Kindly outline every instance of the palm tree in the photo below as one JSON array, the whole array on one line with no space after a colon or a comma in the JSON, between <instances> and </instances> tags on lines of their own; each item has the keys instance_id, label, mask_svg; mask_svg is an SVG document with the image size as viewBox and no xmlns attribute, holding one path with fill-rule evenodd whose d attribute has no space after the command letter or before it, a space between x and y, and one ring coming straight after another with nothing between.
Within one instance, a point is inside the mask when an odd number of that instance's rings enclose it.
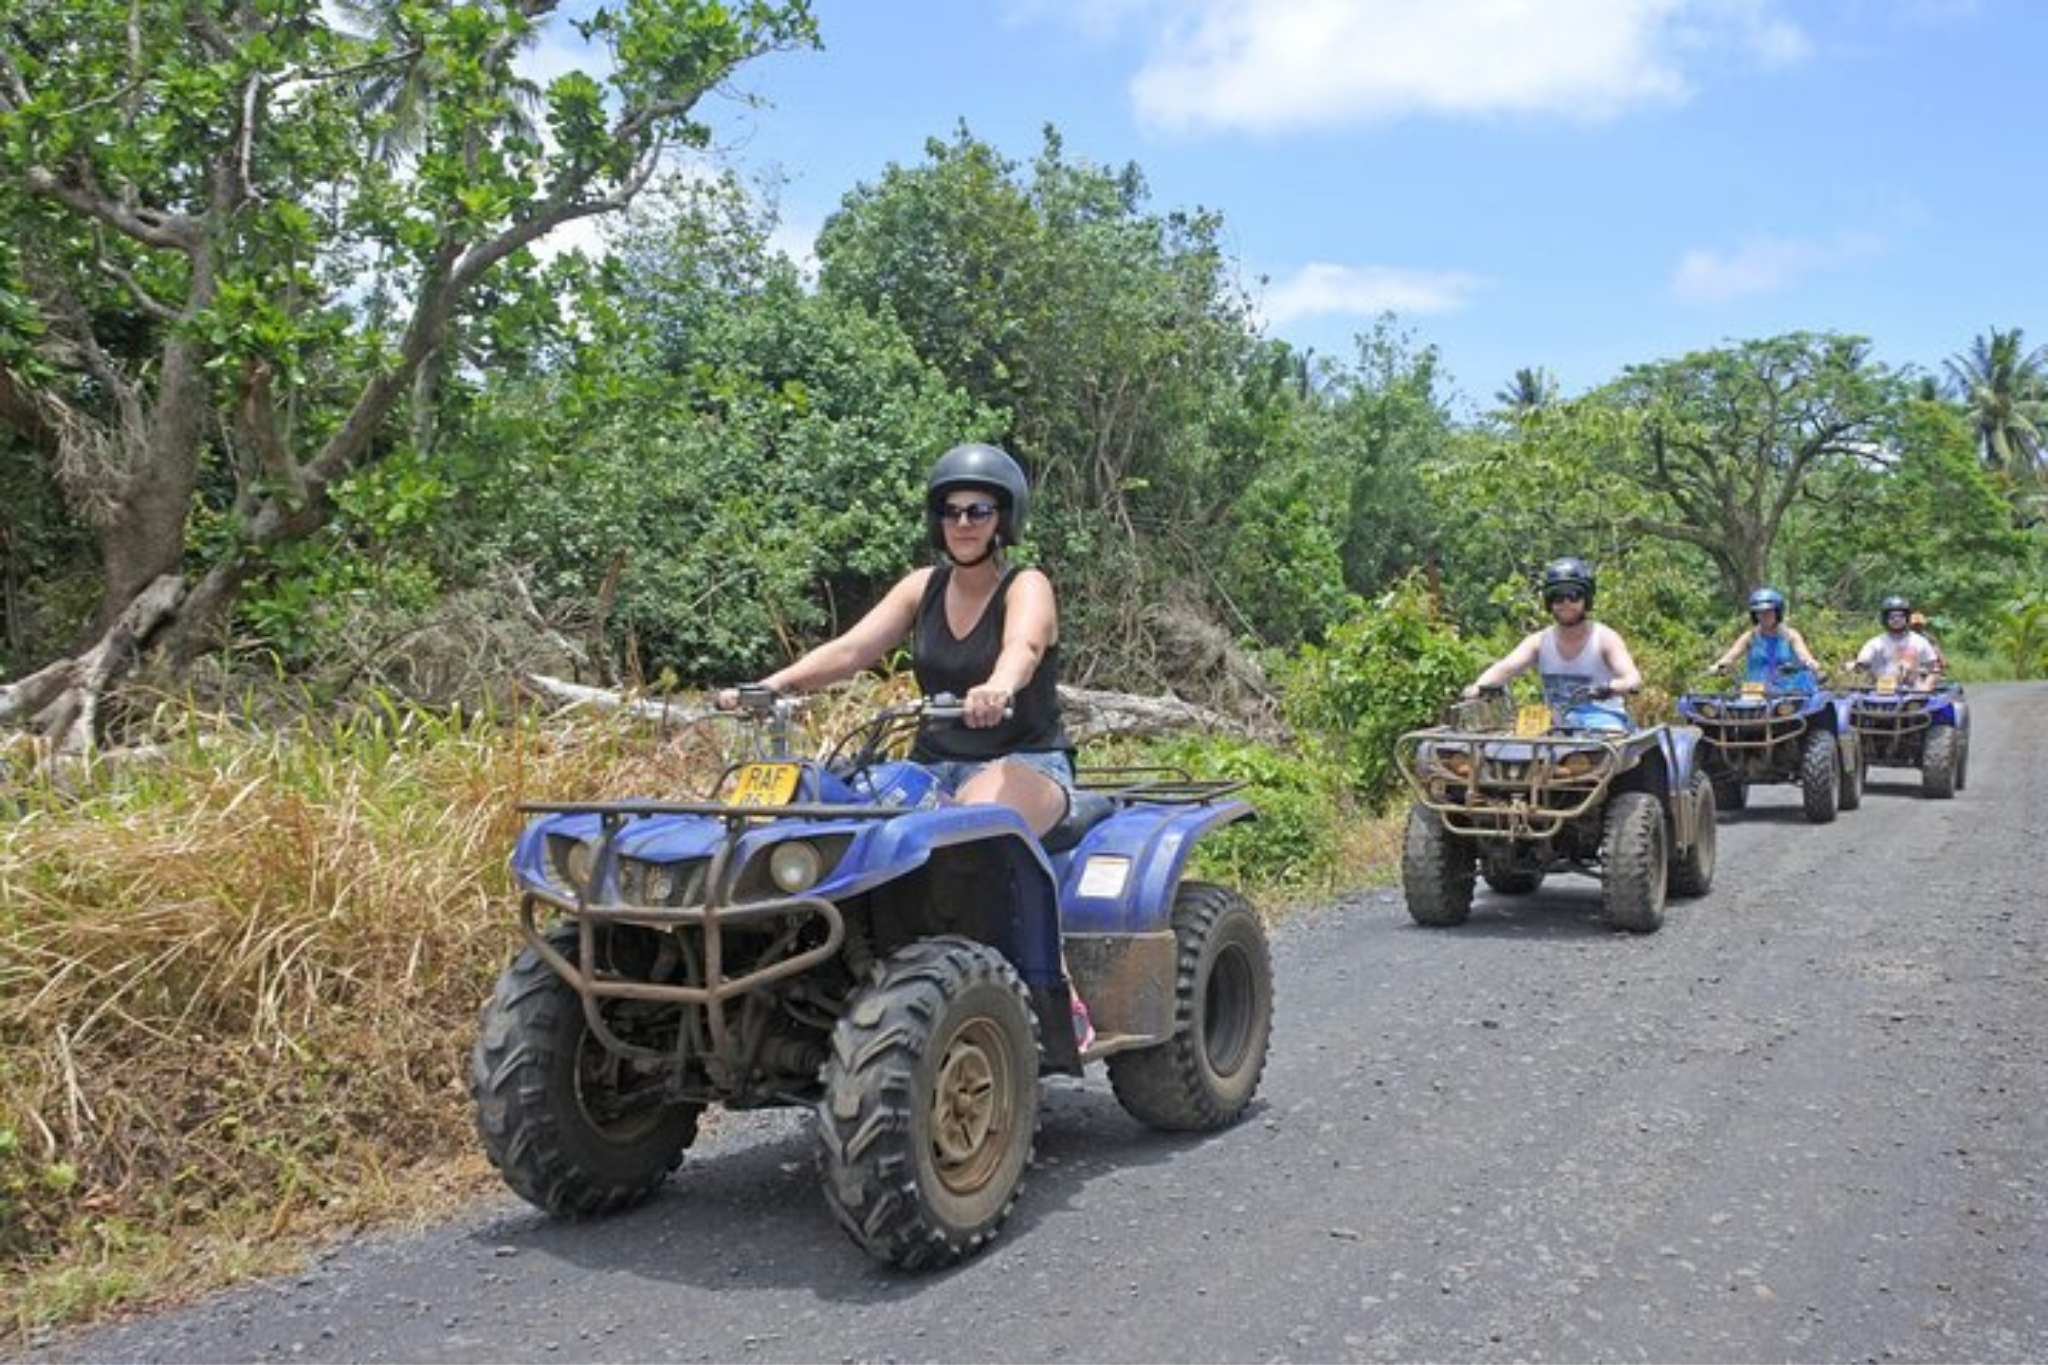
<instances>
[{"instance_id":1,"label":"palm tree","mask_svg":"<svg viewBox=\"0 0 2048 1365\"><path fill-rule=\"evenodd\" d=\"M1945 363L1955 397L1964 405L1975 427L1987 467L2003 472L2016 487L2048 475L2048 464L2043 464L2044 440L2048 440L2048 346L2025 351L2020 328L2002 332L1995 328L1975 339L1968 353L1949 358Z\"/></svg>"},{"instance_id":2,"label":"palm tree","mask_svg":"<svg viewBox=\"0 0 2048 1365\"><path fill-rule=\"evenodd\" d=\"M1511 417L1525 417L1555 402L1558 396L1557 381L1544 367L1524 367L1517 370L1509 384L1496 392L1495 398L1504 413Z\"/></svg>"}]
</instances>

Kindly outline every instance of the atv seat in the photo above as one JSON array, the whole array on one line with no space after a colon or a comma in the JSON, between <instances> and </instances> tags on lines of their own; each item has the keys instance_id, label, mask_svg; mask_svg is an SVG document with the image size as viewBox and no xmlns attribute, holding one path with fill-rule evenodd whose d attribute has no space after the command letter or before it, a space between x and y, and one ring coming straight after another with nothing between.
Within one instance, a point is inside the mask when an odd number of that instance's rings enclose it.
<instances>
[{"instance_id":1,"label":"atv seat","mask_svg":"<svg viewBox=\"0 0 2048 1365\"><path fill-rule=\"evenodd\" d=\"M1116 809L1116 802L1105 792L1084 789L1073 792L1066 815L1045 834L1041 842L1047 853L1059 853L1075 847L1086 834Z\"/></svg>"}]
</instances>

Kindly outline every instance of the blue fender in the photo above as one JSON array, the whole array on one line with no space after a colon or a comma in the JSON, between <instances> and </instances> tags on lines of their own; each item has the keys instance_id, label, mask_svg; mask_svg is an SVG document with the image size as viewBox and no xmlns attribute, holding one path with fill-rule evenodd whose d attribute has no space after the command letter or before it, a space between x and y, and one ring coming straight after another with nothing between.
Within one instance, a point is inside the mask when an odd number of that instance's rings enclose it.
<instances>
[{"instance_id":1,"label":"blue fender","mask_svg":"<svg viewBox=\"0 0 2048 1365\"><path fill-rule=\"evenodd\" d=\"M1137 803L1123 807L1092 829L1074 848L1053 858L1059 873L1059 903L1064 928L1072 933L1127 934L1161 930L1170 925L1174 897L1197 838L1211 829L1256 816L1252 807L1244 801L1227 800L1198 804L1157 805Z\"/></svg>"},{"instance_id":2,"label":"blue fender","mask_svg":"<svg viewBox=\"0 0 2048 1365\"><path fill-rule=\"evenodd\" d=\"M1660 739L1666 770L1672 791L1680 791L1690 779L1695 763L1696 751L1701 739L1701 730L1691 726L1667 726L1663 727Z\"/></svg>"}]
</instances>

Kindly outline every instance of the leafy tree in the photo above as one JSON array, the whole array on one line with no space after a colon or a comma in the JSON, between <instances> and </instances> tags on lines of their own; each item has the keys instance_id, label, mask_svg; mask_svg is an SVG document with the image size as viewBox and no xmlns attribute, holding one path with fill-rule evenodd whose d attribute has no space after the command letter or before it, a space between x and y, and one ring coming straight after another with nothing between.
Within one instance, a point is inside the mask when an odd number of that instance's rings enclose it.
<instances>
[{"instance_id":1,"label":"leafy tree","mask_svg":"<svg viewBox=\"0 0 2048 1365\"><path fill-rule=\"evenodd\" d=\"M2015 487L2023 487L2048 476L2048 459L2044 459L2044 440L2048 440L2048 346L2025 350L2021 329L1993 330L1974 339L1970 350L1945 361L1953 392L1970 416L1986 467L2004 474Z\"/></svg>"},{"instance_id":2,"label":"leafy tree","mask_svg":"<svg viewBox=\"0 0 2048 1365\"><path fill-rule=\"evenodd\" d=\"M2028 540L2014 527L1997 472L1980 463L1968 416L1947 402L1915 399L1901 406L1895 429L1895 461L1885 470L1860 467L1836 470L1799 526L1801 533L1786 558L1817 594L1853 611L1864 622L1881 596L1903 592L1963 639L1981 639L1998 608L2010 595L2016 566L2026 563ZM1843 507L1861 508L1860 515L1842 516Z\"/></svg>"},{"instance_id":3,"label":"leafy tree","mask_svg":"<svg viewBox=\"0 0 2048 1365\"><path fill-rule=\"evenodd\" d=\"M573 332L549 363L486 385L464 408L444 445L465 489L453 573L476 576L509 566L549 616L590 640L615 673L644 679L666 669L693 681L722 681L761 671L849 622L928 552L919 515L923 478L935 453L956 441L993 435L1000 423L917 356L893 320L805 289L793 266L766 245L772 226L731 184L676 183L646 197L575 297Z\"/></svg>"},{"instance_id":4,"label":"leafy tree","mask_svg":"<svg viewBox=\"0 0 2048 1365\"><path fill-rule=\"evenodd\" d=\"M1626 525L1637 533L1694 546L1712 563L1729 600L1768 578L1774 545L1793 506L1833 470L1887 466L1894 460L1893 428L1901 392L1900 381L1868 359L1862 338L1798 333L1631 368L1599 395L1601 403L1630 415L1616 433L1624 438L1603 453L1651 499Z\"/></svg>"},{"instance_id":5,"label":"leafy tree","mask_svg":"<svg viewBox=\"0 0 2048 1365\"><path fill-rule=\"evenodd\" d=\"M0 719L33 713L68 746L89 744L94 698L133 646L170 618L173 651L188 657L276 548L303 539L331 517L336 483L406 445L405 400L494 273L528 268L527 249L561 224L623 209L647 183L668 148L707 141L695 103L747 59L816 40L807 2L676 0L597 9L575 29L611 56L608 71L569 70L540 91L548 137L535 137L512 55L558 8L551 0L448 5L378 0L374 34L349 33L313 0L251 5L218 0L139 6L120 0L26 0L0 28L0 218L20 263L0 277L0 418L46 460L96 539L105 582L95 622L102 644L0 692ZM421 77L432 98L386 107L365 128L363 90L377 72ZM386 156L399 117L419 120L414 152L395 162ZM205 560L193 560L189 532L202 509L217 521Z\"/></svg>"},{"instance_id":6,"label":"leafy tree","mask_svg":"<svg viewBox=\"0 0 2048 1365\"><path fill-rule=\"evenodd\" d=\"M1421 564L1435 562L1438 537L1433 511L1419 495L1422 468L1445 451L1451 440L1450 417L1437 391L1440 379L1437 353L1433 347L1417 348L1388 315L1357 339L1358 361L1355 369L1334 376L1324 390L1324 419L1315 423L1312 435L1327 460L1342 472L1345 518L1341 527L1344 583L1351 592L1374 595Z\"/></svg>"},{"instance_id":7,"label":"leafy tree","mask_svg":"<svg viewBox=\"0 0 2048 1365\"><path fill-rule=\"evenodd\" d=\"M1003 439L1025 463L1038 488L1038 534L1060 579L1080 676L1103 664L1129 677L1144 674L1153 646L1143 614L1148 584L1181 583L1226 596L1210 569L1217 532L1258 471L1259 450L1211 436L1217 414L1231 411L1255 351L1244 300L1229 280L1213 213L1147 213L1145 184L1134 165L1115 171L1071 160L1052 129L1028 173L961 128L952 142L928 142L923 165L889 167L877 183L850 192L819 238L821 292L898 319L920 355L987 407L1010 414Z\"/></svg>"}]
</instances>

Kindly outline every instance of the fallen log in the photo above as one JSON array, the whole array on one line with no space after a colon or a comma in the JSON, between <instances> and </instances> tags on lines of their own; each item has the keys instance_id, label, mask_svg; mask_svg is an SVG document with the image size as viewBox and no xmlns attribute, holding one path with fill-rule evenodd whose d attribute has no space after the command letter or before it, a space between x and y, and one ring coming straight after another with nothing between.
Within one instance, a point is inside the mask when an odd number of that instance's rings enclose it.
<instances>
[{"instance_id":1,"label":"fallen log","mask_svg":"<svg viewBox=\"0 0 2048 1365\"><path fill-rule=\"evenodd\" d=\"M1191 731L1250 739L1269 736L1264 731L1222 713L1167 694L1151 696L1062 685L1059 690L1066 729L1076 744L1113 738L1147 738ZM526 679L538 691L574 705L624 713L663 723L688 724L706 716L708 707L690 707L675 699L637 696L529 672Z\"/></svg>"}]
</instances>

